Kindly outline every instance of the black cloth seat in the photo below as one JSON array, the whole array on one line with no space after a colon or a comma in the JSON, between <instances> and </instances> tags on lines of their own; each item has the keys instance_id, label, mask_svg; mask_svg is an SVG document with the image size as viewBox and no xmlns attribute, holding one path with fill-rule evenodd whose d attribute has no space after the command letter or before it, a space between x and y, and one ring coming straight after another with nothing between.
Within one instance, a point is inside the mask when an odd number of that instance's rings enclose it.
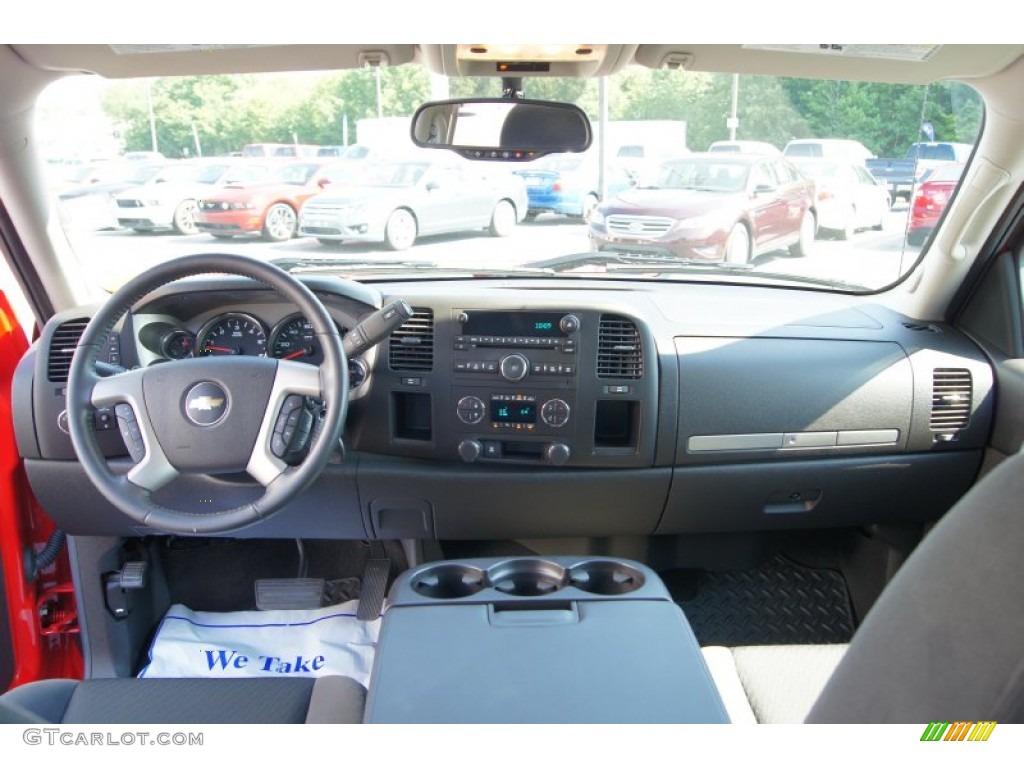
<instances>
[{"instance_id":1,"label":"black cloth seat","mask_svg":"<svg viewBox=\"0 0 1024 768\"><path fill-rule=\"evenodd\" d=\"M759 722L853 723L925 723L940 719L1024 723L1024 516L1024 453L1009 457L977 483L932 529L885 589L847 646L797 646L732 648L714 670L720 691L737 691L737 680ZM750 714L739 701L734 711ZM723 649L715 649L712 654L721 661Z\"/></svg>"},{"instance_id":2,"label":"black cloth seat","mask_svg":"<svg viewBox=\"0 0 1024 768\"><path fill-rule=\"evenodd\" d=\"M285 679L138 679L48 680L27 684L0 696L0 723L119 724L257 724L358 723L362 721L366 692L358 682L341 675L317 678Z\"/></svg>"}]
</instances>

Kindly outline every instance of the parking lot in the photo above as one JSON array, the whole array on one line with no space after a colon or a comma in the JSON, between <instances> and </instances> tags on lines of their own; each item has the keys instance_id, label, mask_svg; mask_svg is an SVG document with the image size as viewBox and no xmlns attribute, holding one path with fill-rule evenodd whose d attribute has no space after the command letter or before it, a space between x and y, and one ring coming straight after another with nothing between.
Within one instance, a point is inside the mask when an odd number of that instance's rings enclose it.
<instances>
[{"instance_id":1,"label":"parking lot","mask_svg":"<svg viewBox=\"0 0 1024 768\"><path fill-rule=\"evenodd\" d=\"M491 238L485 231L421 238L410 250L395 252L380 244L323 245L312 238L298 238L282 243L268 243L256 238L217 240L206 234L184 236L168 233L136 233L131 231L69 232L69 240L88 269L105 288L111 289L150 266L178 256L203 252L232 252L267 260L285 258L396 261L459 269L505 268L591 250L585 225L577 219L545 214L533 221L520 224L508 238ZM916 259L920 249L906 246L903 240L908 208L901 202L891 212L883 230L858 232L850 242L823 237L817 240L811 256L801 259L791 258L786 251L756 257L753 272L789 274L832 281L839 276L852 286L881 287L897 279Z\"/></svg>"}]
</instances>

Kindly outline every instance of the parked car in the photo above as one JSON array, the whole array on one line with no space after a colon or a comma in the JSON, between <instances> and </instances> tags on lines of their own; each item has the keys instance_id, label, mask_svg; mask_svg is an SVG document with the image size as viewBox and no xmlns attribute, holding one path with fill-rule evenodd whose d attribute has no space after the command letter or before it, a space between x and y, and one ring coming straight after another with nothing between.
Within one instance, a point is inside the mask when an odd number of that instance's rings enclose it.
<instances>
[{"instance_id":1,"label":"parked car","mask_svg":"<svg viewBox=\"0 0 1024 768\"><path fill-rule=\"evenodd\" d=\"M167 159L160 151L129 151L122 154L122 159L129 162L140 162L150 164L166 163Z\"/></svg>"},{"instance_id":2,"label":"parked car","mask_svg":"<svg viewBox=\"0 0 1024 768\"><path fill-rule=\"evenodd\" d=\"M455 158L429 155L371 165L360 180L339 191L329 191L308 200L300 213L299 235L315 237L324 244L348 241L365 242L382 242L391 250L405 250L423 235L488 229L493 236L507 236L525 216L528 206L526 190L521 178L506 172L488 174Z\"/></svg>"},{"instance_id":3,"label":"parked car","mask_svg":"<svg viewBox=\"0 0 1024 768\"><path fill-rule=\"evenodd\" d=\"M918 186L913 198L906 236L907 243L911 245L922 245L935 228L960 181L965 167L965 163L948 163L932 170L924 181Z\"/></svg>"},{"instance_id":4,"label":"parked car","mask_svg":"<svg viewBox=\"0 0 1024 768\"><path fill-rule=\"evenodd\" d=\"M783 155L789 159L800 158L819 158L841 160L863 164L869 159L875 157L874 153L858 141L848 139L830 138L822 139L808 138L806 139L795 139L788 142L783 151Z\"/></svg>"},{"instance_id":5,"label":"parked car","mask_svg":"<svg viewBox=\"0 0 1024 768\"><path fill-rule=\"evenodd\" d=\"M61 215L67 228L81 230L98 230L115 229L119 227L118 216L117 195L153 180L172 163L165 160L154 163L141 160L125 163L110 163L101 178L94 177L90 182L65 189L58 197Z\"/></svg>"},{"instance_id":6,"label":"parked car","mask_svg":"<svg viewBox=\"0 0 1024 768\"><path fill-rule=\"evenodd\" d=\"M838 161L792 158L793 165L815 183L819 231L829 231L844 239L850 239L858 230L867 229L882 230L891 207L891 201L885 185L877 180L860 164Z\"/></svg>"},{"instance_id":7,"label":"parked car","mask_svg":"<svg viewBox=\"0 0 1024 768\"><path fill-rule=\"evenodd\" d=\"M869 159L866 163L868 170L877 178L887 184L891 199L904 198L909 201L913 195L915 186L923 181L929 172L947 163L965 163L973 150L973 145L965 143L947 142L917 142L910 145L903 158L879 158Z\"/></svg>"},{"instance_id":8,"label":"parked car","mask_svg":"<svg viewBox=\"0 0 1024 768\"><path fill-rule=\"evenodd\" d=\"M595 154L559 154L550 155L525 165L518 165L514 173L522 177L526 186L528 201L527 220L532 220L542 213L553 213L582 218L588 217L601 198L599 161ZM608 195L612 196L631 187L634 183L633 177L625 167L617 163L608 165L606 182Z\"/></svg>"},{"instance_id":9,"label":"parked car","mask_svg":"<svg viewBox=\"0 0 1024 768\"><path fill-rule=\"evenodd\" d=\"M778 155L782 153L775 145L768 142L748 140L720 140L711 143L707 151L713 153L719 152L732 153Z\"/></svg>"},{"instance_id":10,"label":"parked car","mask_svg":"<svg viewBox=\"0 0 1024 768\"><path fill-rule=\"evenodd\" d=\"M782 157L736 155L729 153L702 153L664 163L657 178L598 205L590 217L588 232L595 250L657 246L685 259L746 264L759 254L787 247L794 256L808 255L817 229L813 183Z\"/></svg>"},{"instance_id":11,"label":"parked car","mask_svg":"<svg viewBox=\"0 0 1024 768\"><path fill-rule=\"evenodd\" d=\"M196 228L217 238L230 238L236 235L259 234L266 240L276 242L291 239L297 233L298 213L308 199L321 192L330 184L354 179L358 172L353 164L335 160L329 162L322 159L318 161L293 162L274 169L270 176L263 180L244 184L229 184L197 201L194 218Z\"/></svg>"},{"instance_id":12,"label":"parked car","mask_svg":"<svg viewBox=\"0 0 1024 768\"><path fill-rule=\"evenodd\" d=\"M241 152L242 157L257 158L283 158L316 157L320 148L316 145L278 143L251 143L245 145Z\"/></svg>"},{"instance_id":13,"label":"parked car","mask_svg":"<svg viewBox=\"0 0 1024 768\"><path fill-rule=\"evenodd\" d=\"M179 234L194 234L198 232L194 219L196 204L222 186L258 181L268 176L272 167L268 164L233 158L211 158L184 162L168 167L148 182L116 196L118 226L139 232L165 230L172 230Z\"/></svg>"}]
</instances>

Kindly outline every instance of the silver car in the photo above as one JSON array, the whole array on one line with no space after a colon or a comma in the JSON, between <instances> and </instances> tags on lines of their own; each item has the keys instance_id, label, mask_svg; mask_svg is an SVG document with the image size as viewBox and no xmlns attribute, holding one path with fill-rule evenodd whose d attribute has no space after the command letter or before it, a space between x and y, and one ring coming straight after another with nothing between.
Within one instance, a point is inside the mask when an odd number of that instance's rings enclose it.
<instances>
[{"instance_id":1,"label":"silver car","mask_svg":"<svg viewBox=\"0 0 1024 768\"><path fill-rule=\"evenodd\" d=\"M429 156L376 164L368 167L362 179L355 184L316 196L307 201L300 214L299 235L314 237L324 244L346 241L381 242L394 251L408 249L421 235L426 235L487 229L494 236L506 236L525 217L528 207L526 189L521 178L505 171L484 172L455 158L439 159Z\"/></svg>"}]
</instances>

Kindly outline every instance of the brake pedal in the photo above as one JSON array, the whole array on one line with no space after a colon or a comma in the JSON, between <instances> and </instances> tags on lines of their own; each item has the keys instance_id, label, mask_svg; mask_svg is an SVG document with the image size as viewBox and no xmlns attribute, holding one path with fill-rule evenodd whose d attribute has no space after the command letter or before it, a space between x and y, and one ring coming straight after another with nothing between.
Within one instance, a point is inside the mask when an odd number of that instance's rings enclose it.
<instances>
[{"instance_id":1,"label":"brake pedal","mask_svg":"<svg viewBox=\"0 0 1024 768\"><path fill-rule=\"evenodd\" d=\"M295 610L320 608L324 606L325 584L323 579L303 578L294 578L290 579L258 579L255 583L255 595L257 610Z\"/></svg>"}]
</instances>

